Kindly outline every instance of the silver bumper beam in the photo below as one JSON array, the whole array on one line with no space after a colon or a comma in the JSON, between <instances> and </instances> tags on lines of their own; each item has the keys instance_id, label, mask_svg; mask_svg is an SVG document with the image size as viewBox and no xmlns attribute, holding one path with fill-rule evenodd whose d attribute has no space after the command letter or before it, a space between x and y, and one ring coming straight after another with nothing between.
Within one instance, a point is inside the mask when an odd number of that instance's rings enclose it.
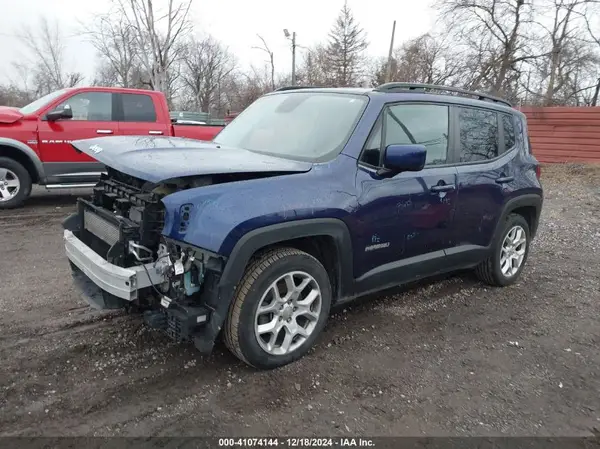
<instances>
[{"instance_id":1,"label":"silver bumper beam","mask_svg":"<svg viewBox=\"0 0 600 449\"><path fill-rule=\"evenodd\" d=\"M139 289L166 282L166 278L162 273L162 267L157 266L153 263L127 268L120 267L110 263L82 242L70 230L64 230L65 251L68 258L94 284L101 289L117 297L130 301L137 299Z\"/></svg>"}]
</instances>

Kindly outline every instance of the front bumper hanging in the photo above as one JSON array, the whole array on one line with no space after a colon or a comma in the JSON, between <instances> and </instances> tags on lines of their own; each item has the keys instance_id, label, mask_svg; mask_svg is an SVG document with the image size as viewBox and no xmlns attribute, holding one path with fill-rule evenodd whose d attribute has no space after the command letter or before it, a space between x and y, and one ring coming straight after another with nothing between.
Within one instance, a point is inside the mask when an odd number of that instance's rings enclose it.
<instances>
[{"instance_id":1,"label":"front bumper hanging","mask_svg":"<svg viewBox=\"0 0 600 449\"><path fill-rule=\"evenodd\" d=\"M157 264L153 262L135 267L125 268L109 263L74 235L72 231L66 229L64 233L65 251L68 258L75 267L72 273L74 283L88 304L97 309L117 309L123 307L124 301L133 301L138 298L138 290L168 281L164 273L162 264ZM214 338L205 339L198 332L209 320L210 312L206 307L199 305L173 303L164 296L158 309L149 310L144 313L144 321L153 328L163 330L175 341L184 341L195 337L196 346L205 353L209 353L214 342Z\"/></svg>"},{"instance_id":2,"label":"front bumper hanging","mask_svg":"<svg viewBox=\"0 0 600 449\"><path fill-rule=\"evenodd\" d=\"M109 263L74 235L72 231L65 229L64 234L65 251L68 258L80 271L73 270L74 281L81 290L86 301L96 308L107 308L102 299L102 290L116 297L129 301L138 299L138 290L153 285L160 284L167 281L161 267L152 262L144 265L125 268Z\"/></svg>"}]
</instances>

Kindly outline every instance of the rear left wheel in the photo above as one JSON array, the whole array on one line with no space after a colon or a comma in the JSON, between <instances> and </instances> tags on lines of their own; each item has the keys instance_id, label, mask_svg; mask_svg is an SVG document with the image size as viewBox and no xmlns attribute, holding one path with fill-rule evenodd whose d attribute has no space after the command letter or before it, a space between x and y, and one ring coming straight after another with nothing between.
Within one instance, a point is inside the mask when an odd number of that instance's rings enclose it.
<instances>
[{"instance_id":1,"label":"rear left wheel","mask_svg":"<svg viewBox=\"0 0 600 449\"><path fill-rule=\"evenodd\" d=\"M306 354L325 325L331 305L331 286L327 272L320 262L309 254L293 248L280 248L265 253L249 265L239 286L230 309L224 332L226 346L239 358L253 367L264 369L272 369L291 363Z\"/></svg>"},{"instance_id":2,"label":"rear left wheel","mask_svg":"<svg viewBox=\"0 0 600 449\"><path fill-rule=\"evenodd\" d=\"M529 251L530 237L529 225L523 216L516 214L509 214L503 225L499 237L495 242L492 255L486 260L476 267L475 271L479 279L491 285L498 286L507 286L517 281L525 265Z\"/></svg>"}]
</instances>

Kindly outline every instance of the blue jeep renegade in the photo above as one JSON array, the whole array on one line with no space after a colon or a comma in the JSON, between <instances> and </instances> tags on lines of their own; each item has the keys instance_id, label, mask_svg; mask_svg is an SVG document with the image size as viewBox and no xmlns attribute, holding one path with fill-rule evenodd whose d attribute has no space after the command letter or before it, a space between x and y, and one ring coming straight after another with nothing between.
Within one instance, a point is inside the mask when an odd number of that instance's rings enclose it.
<instances>
[{"instance_id":1,"label":"blue jeep renegade","mask_svg":"<svg viewBox=\"0 0 600 449\"><path fill-rule=\"evenodd\" d=\"M209 142L154 136L115 136L72 142L75 148L106 164L107 170L89 198L78 198L78 212L64 220L65 247L75 282L85 299L96 308L128 308L142 312L147 325L163 330L176 341L191 341L204 354L209 353L221 333L228 348L243 361L262 370L285 365L305 355L325 325L331 307L362 295L441 273L472 267L483 282L502 287L516 282L525 265L530 244L537 230L543 200L539 164L531 153L525 116L503 100L487 95L443 86L391 83L373 89L285 87L258 99Z\"/></svg>"}]
</instances>

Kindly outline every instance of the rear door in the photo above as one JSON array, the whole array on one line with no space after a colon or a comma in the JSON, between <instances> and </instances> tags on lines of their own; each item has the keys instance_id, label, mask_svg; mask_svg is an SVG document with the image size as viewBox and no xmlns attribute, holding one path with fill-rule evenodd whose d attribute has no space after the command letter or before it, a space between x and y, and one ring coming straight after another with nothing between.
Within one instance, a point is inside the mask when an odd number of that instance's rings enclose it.
<instances>
[{"instance_id":1,"label":"rear door","mask_svg":"<svg viewBox=\"0 0 600 449\"><path fill-rule=\"evenodd\" d=\"M119 134L124 135L157 136L170 134L170 121L161 122L159 119L160 114L158 112L152 96L147 94L128 93L118 94Z\"/></svg>"},{"instance_id":2,"label":"rear door","mask_svg":"<svg viewBox=\"0 0 600 449\"><path fill-rule=\"evenodd\" d=\"M489 109L458 106L454 108L458 131L454 146L453 156L458 172L458 196L455 221L455 247L447 253L459 258L461 262L476 261L492 242L496 224L500 217L503 206L514 190L517 164L515 160L518 156L516 149L516 128L513 115Z\"/></svg>"},{"instance_id":3,"label":"rear door","mask_svg":"<svg viewBox=\"0 0 600 449\"><path fill-rule=\"evenodd\" d=\"M104 91L85 91L76 93L60 103L52 110L63 109L67 104L71 109L74 116L70 119L63 119L55 121L47 121L43 115L38 123L38 140L46 175L49 177L48 183L68 183L95 182L105 167L86 154L76 152L69 142L76 140L116 134L118 130L118 124L115 119L115 111L114 94Z\"/></svg>"}]
</instances>

